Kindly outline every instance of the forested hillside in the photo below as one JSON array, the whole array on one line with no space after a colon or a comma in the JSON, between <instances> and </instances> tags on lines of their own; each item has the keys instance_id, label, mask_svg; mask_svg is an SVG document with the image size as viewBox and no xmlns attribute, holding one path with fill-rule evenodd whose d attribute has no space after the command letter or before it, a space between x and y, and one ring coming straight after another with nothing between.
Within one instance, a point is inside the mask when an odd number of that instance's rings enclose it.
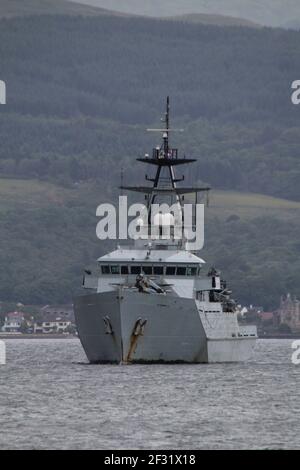
<instances>
[{"instance_id":1,"label":"forested hillside","mask_svg":"<svg viewBox=\"0 0 300 470\"><path fill-rule=\"evenodd\" d=\"M279 30L240 28L227 28L150 20L117 18L33 17L24 19L2 20L0 31L0 68L3 80L7 83L7 105L0 110L0 171L2 175L55 178L79 180L101 175L103 168L116 168L111 159L130 166L134 156L148 149L149 139L143 131L147 125L157 123L166 94L171 96L172 116L186 130L181 143L187 154L199 157L198 171L194 177L210 182L214 187L259 192L300 201L300 186L296 183L299 177L300 110L291 104L291 82L298 77L298 67L300 60L300 33ZM117 180L112 174L112 183Z\"/></svg>"},{"instance_id":2,"label":"forested hillside","mask_svg":"<svg viewBox=\"0 0 300 470\"><path fill-rule=\"evenodd\" d=\"M107 248L95 238L95 209L99 203L113 199L120 181L120 169L124 167L124 181L136 181L144 175L144 168L135 162L135 158L150 150L156 137L145 132L145 127L158 125L167 93L171 98L171 115L175 126L185 127L185 133L173 136L183 153L199 159L186 174L195 183L205 182L220 190L259 193L300 202L299 176L300 109L291 104L291 82L298 78L300 58L300 33L280 30L211 26L135 18L109 17L89 18L41 16L0 20L0 78L7 84L7 105L0 107L0 176L7 179L0 180L0 300L16 300L28 303L69 301L80 285L82 268ZM299 212L297 203L272 200L274 207L261 212L262 196L256 197L240 213L238 192L229 198L226 211L209 212L204 258L223 269L242 302L261 303L267 307L276 306L282 292L300 293L299 240ZM28 189L40 185L35 197Z\"/></svg>"}]
</instances>

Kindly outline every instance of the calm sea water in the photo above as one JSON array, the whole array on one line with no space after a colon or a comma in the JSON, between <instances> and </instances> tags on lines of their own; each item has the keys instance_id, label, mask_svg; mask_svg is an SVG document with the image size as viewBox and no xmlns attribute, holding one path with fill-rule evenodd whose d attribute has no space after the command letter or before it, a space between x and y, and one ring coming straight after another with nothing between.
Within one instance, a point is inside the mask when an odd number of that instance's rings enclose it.
<instances>
[{"instance_id":1,"label":"calm sea water","mask_svg":"<svg viewBox=\"0 0 300 470\"><path fill-rule=\"evenodd\" d=\"M252 360L246 364L210 365L182 365L94 366L88 365L78 340L7 340L7 366L0 366L0 449L161 449L300 448L300 367L291 363L291 340L259 340Z\"/></svg>"}]
</instances>

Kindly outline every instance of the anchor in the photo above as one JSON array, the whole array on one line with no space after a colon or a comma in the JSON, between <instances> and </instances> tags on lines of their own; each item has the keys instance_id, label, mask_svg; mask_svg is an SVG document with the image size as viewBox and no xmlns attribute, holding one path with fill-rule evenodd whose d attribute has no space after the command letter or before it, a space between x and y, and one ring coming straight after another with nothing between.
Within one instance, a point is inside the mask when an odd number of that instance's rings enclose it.
<instances>
[{"instance_id":1,"label":"anchor","mask_svg":"<svg viewBox=\"0 0 300 470\"><path fill-rule=\"evenodd\" d=\"M143 336L146 323L147 323L147 319L143 320L140 317L135 323L133 330L132 335L137 336Z\"/></svg>"},{"instance_id":2,"label":"anchor","mask_svg":"<svg viewBox=\"0 0 300 470\"><path fill-rule=\"evenodd\" d=\"M114 333L113 330L110 320L109 316L105 316L104 318L103 316L103 320L105 325L105 334L109 334L112 335Z\"/></svg>"}]
</instances>

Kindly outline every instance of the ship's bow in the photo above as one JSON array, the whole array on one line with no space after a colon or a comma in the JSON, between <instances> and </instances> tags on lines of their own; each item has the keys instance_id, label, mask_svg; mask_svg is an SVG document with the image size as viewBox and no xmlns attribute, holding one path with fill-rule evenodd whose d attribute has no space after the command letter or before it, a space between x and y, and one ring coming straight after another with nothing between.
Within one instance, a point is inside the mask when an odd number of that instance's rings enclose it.
<instances>
[{"instance_id":1,"label":"ship's bow","mask_svg":"<svg viewBox=\"0 0 300 470\"><path fill-rule=\"evenodd\" d=\"M120 310L119 297L117 292L105 292L85 295L76 297L74 301L74 310L77 328L80 340L87 356L88 360L92 363L120 363L122 360L122 348L121 331Z\"/></svg>"}]
</instances>

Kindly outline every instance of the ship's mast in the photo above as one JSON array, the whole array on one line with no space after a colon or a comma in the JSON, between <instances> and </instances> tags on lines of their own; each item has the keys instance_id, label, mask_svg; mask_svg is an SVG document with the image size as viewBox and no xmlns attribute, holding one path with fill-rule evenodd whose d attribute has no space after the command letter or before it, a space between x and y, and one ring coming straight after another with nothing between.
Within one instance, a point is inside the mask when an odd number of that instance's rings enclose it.
<instances>
[{"instance_id":1,"label":"ship's mast","mask_svg":"<svg viewBox=\"0 0 300 470\"><path fill-rule=\"evenodd\" d=\"M170 101L168 95L166 105L166 111L163 119L162 120L166 126L162 129L146 129L150 132L162 132L163 141L160 150L160 152L157 156L157 149L153 149L153 156L158 158L166 163L169 159L171 160L172 155L176 153L176 159L177 157L177 149L170 149L169 145L170 121ZM154 182L153 188L157 188L159 184L161 175L162 167L167 166L169 171L170 181L171 188L175 189L177 181L182 181L184 178L176 180L173 168L170 161L170 165L163 165L162 161L161 164L157 166L156 175L154 180L146 177L147 180ZM151 208L154 203L157 196L157 193L152 193L151 197L148 197L148 224L151 225ZM176 199L180 207L179 207L181 212L181 200L177 193L176 195ZM173 131L182 131L179 129L173 129Z\"/></svg>"},{"instance_id":2,"label":"ship's mast","mask_svg":"<svg viewBox=\"0 0 300 470\"><path fill-rule=\"evenodd\" d=\"M167 98L166 110L165 117L165 128L166 130L164 138L165 154L166 155L168 155L169 147L169 113L170 109L169 102L169 95Z\"/></svg>"},{"instance_id":3,"label":"ship's mast","mask_svg":"<svg viewBox=\"0 0 300 470\"><path fill-rule=\"evenodd\" d=\"M151 186L121 186L121 189L138 192L146 194L148 203L147 205L148 213L148 225L151 226L151 219L152 215L151 210L157 196L175 195L176 199L182 213L183 198L185 194L192 193L196 194L200 192L209 191L210 187L177 187L176 183L184 180L184 176L178 179L175 175L174 166L191 163L196 161L196 159L188 158L178 158L178 148L170 148L169 141L170 132L183 131L182 129L170 129L170 101L168 95L166 103L166 110L163 120L165 126L161 129L146 129L150 132L158 132L162 133L162 143L160 147L153 148L152 157L146 154L144 158L137 158L137 161L157 166L154 178L148 178L147 174L144 178L154 184ZM161 174L163 167L168 170L169 176L162 186L163 179Z\"/></svg>"}]
</instances>

